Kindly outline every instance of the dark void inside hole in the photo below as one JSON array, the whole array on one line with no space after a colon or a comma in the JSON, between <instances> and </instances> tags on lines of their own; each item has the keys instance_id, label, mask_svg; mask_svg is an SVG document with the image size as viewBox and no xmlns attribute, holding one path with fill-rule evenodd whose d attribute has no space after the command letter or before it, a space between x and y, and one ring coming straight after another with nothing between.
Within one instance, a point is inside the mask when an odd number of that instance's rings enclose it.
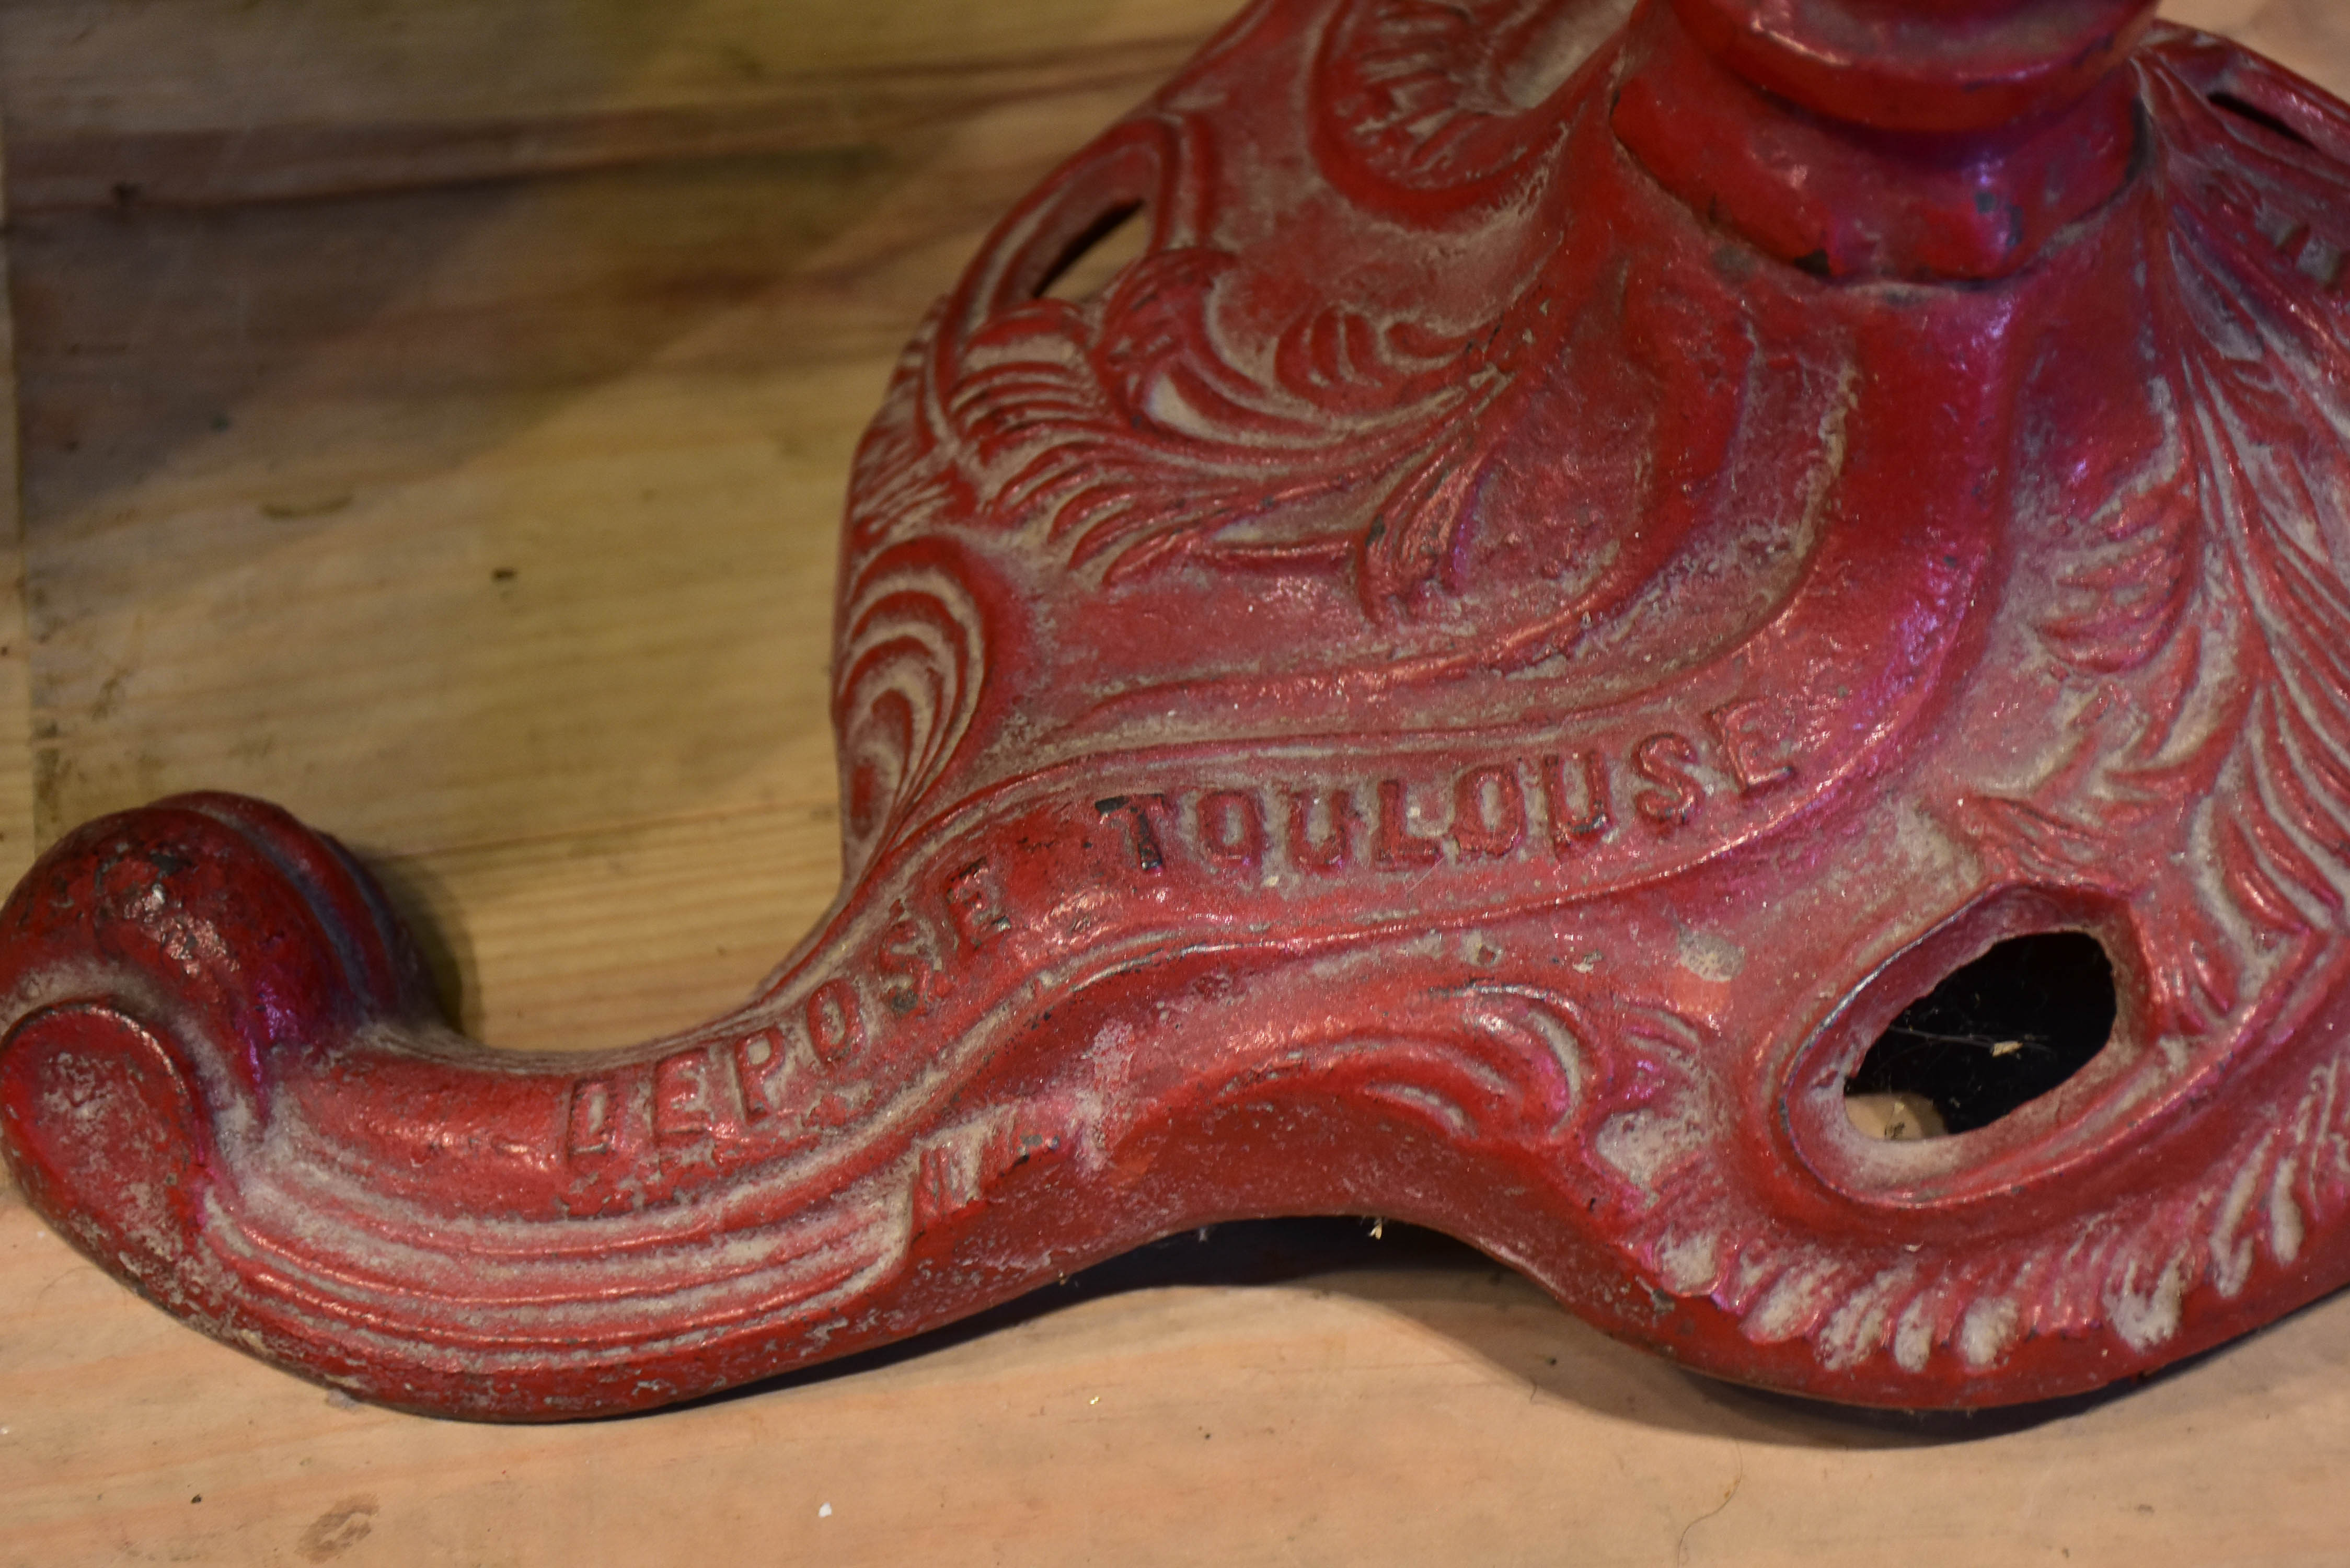
<instances>
[{"instance_id":1,"label":"dark void inside hole","mask_svg":"<svg viewBox=\"0 0 2350 1568\"><path fill-rule=\"evenodd\" d=\"M2219 109L2305 147L2312 147L2309 138L2277 114L2234 94L2220 91L2210 95L2209 101Z\"/></svg>"},{"instance_id":2,"label":"dark void inside hole","mask_svg":"<svg viewBox=\"0 0 2350 1568\"><path fill-rule=\"evenodd\" d=\"M2062 931L2011 938L1956 971L1901 1012L1874 1044L1845 1087L1856 1124L1890 1139L1961 1133L1984 1127L2066 1082L2089 1063L2109 1040L2118 1010L2113 967L2100 942L2083 931ZM1873 1118L1859 1114L1865 1098Z\"/></svg>"},{"instance_id":3,"label":"dark void inside hole","mask_svg":"<svg viewBox=\"0 0 2350 1568\"><path fill-rule=\"evenodd\" d=\"M1106 210L1074 238L1055 260L1034 292L1036 298L1051 297L1074 302L1091 297L1121 268L1140 254L1147 244L1149 224L1136 222L1145 211L1146 203L1137 200Z\"/></svg>"}]
</instances>

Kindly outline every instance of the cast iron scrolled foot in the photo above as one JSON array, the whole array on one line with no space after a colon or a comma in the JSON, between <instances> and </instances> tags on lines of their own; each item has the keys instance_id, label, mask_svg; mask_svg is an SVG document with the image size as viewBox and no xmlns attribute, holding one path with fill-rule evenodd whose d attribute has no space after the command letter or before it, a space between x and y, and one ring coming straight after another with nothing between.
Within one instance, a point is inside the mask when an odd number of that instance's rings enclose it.
<instances>
[{"instance_id":1,"label":"cast iron scrolled foot","mask_svg":"<svg viewBox=\"0 0 2350 1568\"><path fill-rule=\"evenodd\" d=\"M649 1407L914 1333L1173 1230L1252 1215L1371 1212L1448 1230L1523 1270L1604 1329L1719 1375L1856 1403L1980 1406L2089 1390L2225 1340L2350 1279L2350 109L2222 43L2149 24L2145 0L1260 0L1173 82L1015 209L910 348L858 462L845 531L834 663L847 877L837 907L744 1009L675 1037L592 1057L525 1057L473 1046L432 1019L417 961L363 873L331 843L257 802L191 795L84 826L46 854L0 916L0 1145L42 1212L101 1264L218 1337L377 1400L453 1415L531 1420ZM2076 1053L1973 964L2064 933L2104 1010ZM1148 225L1145 253L1089 299L1051 292L1083 249L1126 218ZM1853 1113L1871 1091L1940 1094L1946 1136L1879 1139Z\"/></svg>"}]
</instances>

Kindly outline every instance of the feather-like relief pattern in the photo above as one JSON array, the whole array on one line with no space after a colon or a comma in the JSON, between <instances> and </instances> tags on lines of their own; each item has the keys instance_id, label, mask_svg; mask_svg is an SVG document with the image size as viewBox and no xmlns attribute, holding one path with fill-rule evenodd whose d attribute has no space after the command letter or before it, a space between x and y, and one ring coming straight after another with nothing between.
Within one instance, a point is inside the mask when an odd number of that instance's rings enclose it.
<instances>
[{"instance_id":1,"label":"feather-like relief pattern","mask_svg":"<svg viewBox=\"0 0 2350 1568\"><path fill-rule=\"evenodd\" d=\"M2199 500L2193 485L2168 472L2116 496L2092 524L2092 544L2066 564L2058 579L2056 609L2043 624L2043 632L2067 660L2083 669L2111 674L2141 668L2172 641L2192 592L2201 538Z\"/></svg>"},{"instance_id":2,"label":"feather-like relief pattern","mask_svg":"<svg viewBox=\"0 0 2350 1568\"><path fill-rule=\"evenodd\" d=\"M881 408L861 440L852 463L844 530L844 552L849 561L862 561L899 542L944 529L968 512L972 497L959 469L937 441L933 421L925 412L925 391L946 315L944 302L931 310L912 339L901 352Z\"/></svg>"},{"instance_id":3,"label":"feather-like relief pattern","mask_svg":"<svg viewBox=\"0 0 2350 1568\"><path fill-rule=\"evenodd\" d=\"M1960 803L1960 824L2017 877L2075 886L2113 877L2126 850L2107 824L2137 806L2189 800L2189 841L2211 876L2188 877L2150 923L2158 1020L2186 1031L2286 1027L2345 977L2350 921L2350 298L2339 258L2350 254L2350 184L2335 154L2350 148L2350 114L2242 57L2230 56L2228 88L2265 111L2254 119L2215 105L2194 79L2207 46L2176 34L2141 59L2159 151L2147 306L2169 375L2158 398L2176 436L2170 456L2123 488L2058 572L2042 637L2074 670L2113 682L2079 727L2105 738L2067 756L2030 799L1980 796ZM1654 1027L1617 1043L1641 1062L1647 1096L1598 1126L1594 1157L1623 1177L1635 1211L1627 1245L1637 1264L1672 1292L1709 1296L1761 1344L1807 1338L1825 1366L1848 1369L1881 1355L1913 1373L1942 1355L1989 1367L2025 1335L2111 1334L2141 1351L2174 1336L2191 1292L2239 1296L2261 1269L2292 1267L2312 1230L2350 1212L2350 1051L2322 1058L2278 1091L2275 1115L2245 1116L2232 1146L2204 1168L2126 1189L2068 1230L1986 1236L1960 1252L1818 1236L1760 1206L1711 1150L1728 1146L1706 1052ZM1643 1129L1708 1124L1715 1132L1661 1140Z\"/></svg>"},{"instance_id":4,"label":"feather-like relief pattern","mask_svg":"<svg viewBox=\"0 0 2350 1568\"><path fill-rule=\"evenodd\" d=\"M2320 287L2304 263L2321 226L2342 226L2350 212L2350 177L2302 140L2216 106L2158 53L2145 73L2163 135L2168 229L2149 280L2150 306L2172 359L2172 389L2214 575L2198 615L2233 638L2235 656L2218 671L2241 695L2238 722L2211 730L2211 745L2228 747L2199 809L2235 914L2265 938L2342 937L2350 906L2350 296ZM2302 94L2301 115L2341 119L2340 110ZM2274 77L2259 89L2272 101L2291 85Z\"/></svg>"},{"instance_id":5,"label":"feather-like relief pattern","mask_svg":"<svg viewBox=\"0 0 2350 1568\"><path fill-rule=\"evenodd\" d=\"M1212 213L1218 150L1196 117L1166 106L1115 131L1056 176L1052 191L1082 207L1105 192L1134 192L1152 208L1150 247L1088 299L983 290L931 327L900 373L852 489L852 552L910 537L933 519L1036 537L1070 566L1112 583L1186 556L1232 566L1311 566L1350 575L1374 619L1451 566L1491 437L1482 428L1535 346L1556 337L1546 319L1512 322L1512 298L1451 322L1432 317L1420 301L1326 298L1282 321L1282 306L1255 296L1263 268L1223 249ZM1409 193L1413 227L1442 227L1443 192L1485 213L1477 239L1488 250L1536 242L1547 232L1536 188L1555 172L1575 75L1592 68L1629 0L1360 0L1340 8L1301 83L1309 93L1315 166L1340 191L1343 224L1381 208L1380 192ZM1024 275L1044 219L1009 228L972 276ZM1298 201L1323 200L1321 182L1299 179Z\"/></svg>"},{"instance_id":6,"label":"feather-like relief pattern","mask_svg":"<svg viewBox=\"0 0 2350 1568\"><path fill-rule=\"evenodd\" d=\"M985 324L964 342L937 402L951 444L967 456L981 526L1033 530L1063 550L1071 566L1095 568L1111 581L1186 551L1237 561L1315 559L1343 566L1361 552L1383 562L1382 535L1418 542L1431 511L1456 519L1459 454L1506 378L1486 359L1481 334L1438 335L1407 317L1378 321L1339 304L1296 321L1271 345L1269 367L1234 365L1211 317L1211 297L1232 258L1190 246L1141 257L1096 301L1036 300ZM1378 569L1367 575L1382 591L1397 574ZM1378 514L1366 544L1363 513ZM1344 496L1343 509L1315 504Z\"/></svg>"},{"instance_id":7,"label":"feather-like relief pattern","mask_svg":"<svg viewBox=\"0 0 2350 1568\"><path fill-rule=\"evenodd\" d=\"M1545 172L1558 126L1555 116L1530 131L1528 119L1570 96L1559 90L1629 13L1627 0L1363 0L1347 8L1330 32L1316 72L1325 168L1349 195L1375 206L1390 195L1407 193L1424 209L1429 197L1451 197L1456 205L1490 207L1510 199Z\"/></svg>"},{"instance_id":8,"label":"feather-like relief pattern","mask_svg":"<svg viewBox=\"0 0 2350 1568\"><path fill-rule=\"evenodd\" d=\"M2197 858L2217 874L2174 898L2165 914L2178 952L2152 954L2163 1009L2189 1033L2219 1022L2197 996L2245 1002L2291 983L2319 942L2350 934L2350 290L2335 261L2350 250L2349 113L2263 64L2176 31L2142 54L2138 70L2157 132L2146 215L2145 316L2162 366L2153 401L2170 436L2147 472L2129 480L2056 568L2054 607L2039 628L2050 649L2084 676L2109 678L2107 708L2127 722L2082 719L2083 751L2001 820L1979 820L1986 843L2025 870L2077 880L2084 868L2125 858L2099 846L2140 805L2187 800ZM2054 857L2048 823L2062 823L2074 842Z\"/></svg>"}]
</instances>

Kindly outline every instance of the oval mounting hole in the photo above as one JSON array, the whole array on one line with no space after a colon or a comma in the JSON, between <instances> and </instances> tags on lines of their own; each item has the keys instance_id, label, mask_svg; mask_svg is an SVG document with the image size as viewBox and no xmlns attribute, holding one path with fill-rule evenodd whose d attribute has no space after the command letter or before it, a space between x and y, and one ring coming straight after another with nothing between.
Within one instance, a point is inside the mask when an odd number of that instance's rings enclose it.
<instances>
[{"instance_id":1,"label":"oval mounting hole","mask_svg":"<svg viewBox=\"0 0 2350 1568\"><path fill-rule=\"evenodd\" d=\"M2085 931L2057 931L2010 938L1953 972L1900 1012L1875 1042L1846 1085L1846 1115L1860 1131L1891 1142L1964 1133L1990 1125L2074 1077L2110 1040L2118 1010L2113 966L2101 943Z\"/></svg>"},{"instance_id":2,"label":"oval mounting hole","mask_svg":"<svg viewBox=\"0 0 2350 1568\"><path fill-rule=\"evenodd\" d=\"M1150 224L1139 221L1149 203L1136 200L1109 208L1084 228L1055 258L1034 293L1036 298L1053 297L1075 304L1091 297L1107 285L1123 267L1138 258L1148 249Z\"/></svg>"}]
</instances>

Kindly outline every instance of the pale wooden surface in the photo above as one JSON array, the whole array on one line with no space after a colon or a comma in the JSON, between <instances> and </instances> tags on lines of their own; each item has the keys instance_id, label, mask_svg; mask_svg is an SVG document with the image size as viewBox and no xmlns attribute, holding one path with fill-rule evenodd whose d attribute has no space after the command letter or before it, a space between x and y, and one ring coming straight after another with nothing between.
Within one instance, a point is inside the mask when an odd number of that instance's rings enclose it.
<instances>
[{"instance_id":1,"label":"pale wooden surface","mask_svg":"<svg viewBox=\"0 0 2350 1568\"><path fill-rule=\"evenodd\" d=\"M5 0L0 26L25 452L25 595L0 592L0 734L31 716L29 745L0 744L0 857L10 878L41 839L91 814L199 784L273 795L368 852L437 940L465 1023L506 1045L606 1044L689 1022L740 997L832 895L836 842L822 670L833 533L848 453L897 345L998 210L1183 56L1224 0ZM1692 1380L1582 1331L1522 1282L1449 1255L1281 1286L1180 1285L1096 1298L877 1366L656 1417L549 1431L462 1428L351 1407L183 1331L83 1264L0 1191L0 1568L88 1563L2350 1563L2350 1300L2338 1300L2150 1387L2032 1425L1914 1429L1833 1417ZM2350 83L2350 6L2340 0L2197 0L2171 10L2238 33L2339 88Z\"/></svg>"}]
</instances>

